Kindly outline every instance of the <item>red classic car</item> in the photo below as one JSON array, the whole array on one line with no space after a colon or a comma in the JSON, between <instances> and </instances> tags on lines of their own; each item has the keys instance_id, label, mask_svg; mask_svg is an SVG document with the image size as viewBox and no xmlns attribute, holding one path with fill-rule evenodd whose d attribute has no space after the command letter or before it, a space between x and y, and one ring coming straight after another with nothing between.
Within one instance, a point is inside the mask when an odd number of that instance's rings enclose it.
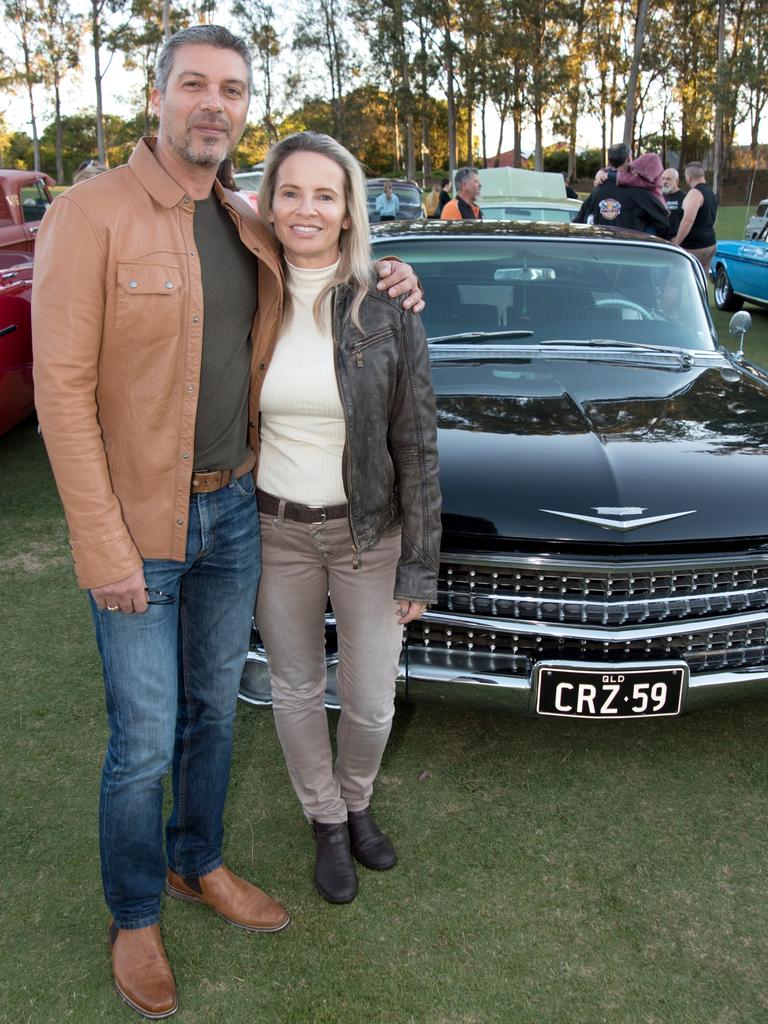
<instances>
[{"instance_id":1,"label":"red classic car","mask_svg":"<svg viewBox=\"0 0 768 1024\"><path fill-rule=\"evenodd\" d=\"M0 434L4 433L31 414L34 410L32 368L31 312L31 297L33 258L30 252L11 252L0 249Z\"/></svg>"},{"instance_id":2,"label":"red classic car","mask_svg":"<svg viewBox=\"0 0 768 1024\"><path fill-rule=\"evenodd\" d=\"M0 253L33 252L35 239L42 217L53 200L48 186L54 184L52 177L37 171L0 169Z\"/></svg>"}]
</instances>

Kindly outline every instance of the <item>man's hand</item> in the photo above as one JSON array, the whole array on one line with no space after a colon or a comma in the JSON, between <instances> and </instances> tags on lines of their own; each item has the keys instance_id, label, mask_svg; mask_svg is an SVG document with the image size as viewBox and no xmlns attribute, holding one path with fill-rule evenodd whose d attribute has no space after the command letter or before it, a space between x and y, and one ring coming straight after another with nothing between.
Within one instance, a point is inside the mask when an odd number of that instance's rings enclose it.
<instances>
[{"instance_id":1,"label":"man's hand","mask_svg":"<svg viewBox=\"0 0 768 1024\"><path fill-rule=\"evenodd\" d=\"M421 617L426 609L428 603L419 601L415 601L407 599L397 599L395 602L395 613L398 624L404 625Z\"/></svg>"},{"instance_id":2,"label":"man's hand","mask_svg":"<svg viewBox=\"0 0 768 1024\"><path fill-rule=\"evenodd\" d=\"M145 590L145 581L143 569L139 569L128 577L90 590L91 594L98 608L112 612L135 613L142 613L146 611L148 606Z\"/></svg>"},{"instance_id":3,"label":"man's hand","mask_svg":"<svg viewBox=\"0 0 768 1024\"><path fill-rule=\"evenodd\" d=\"M598 187L609 179L606 171L603 169L597 170L594 180L594 187Z\"/></svg>"},{"instance_id":4,"label":"man's hand","mask_svg":"<svg viewBox=\"0 0 768 1024\"><path fill-rule=\"evenodd\" d=\"M388 295L393 298L403 294L408 294L403 303L403 307L410 310L414 313L420 313L425 307L425 301L415 273L410 265L403 262L384 260L379 260L374 264L380 279L377 285L378 290L387 290Z\"/></svg>"}]
</instances>

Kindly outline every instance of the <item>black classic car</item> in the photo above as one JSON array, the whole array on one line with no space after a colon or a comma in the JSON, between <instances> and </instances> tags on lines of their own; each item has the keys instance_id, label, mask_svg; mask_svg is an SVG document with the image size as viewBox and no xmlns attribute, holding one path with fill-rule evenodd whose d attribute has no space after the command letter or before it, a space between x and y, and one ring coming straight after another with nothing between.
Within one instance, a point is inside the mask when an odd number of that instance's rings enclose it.
<instances>
[{"instance_id":1,"label":"black classic car","mask_svg":"<svg viewBox=\"0 0 768 1024\"><path fill-rule=\"evenodd\" d=\"M394 252L414 265L423 283L439 420L440 476L444 499L439 601L407 631L399 685L408 698L469 699L540 715L612 719L674 714L725 699L766 691L768 660L768 375L720 346L707 308L705 278L698 263L682 249L641 235L570 225L414 222L372 229L374 252ZM256 632L240 695L255 704L270 699L264 654ZM333 704L334 636L331 610L328 617L329 704Z\"/></svg>"}]
</instances>

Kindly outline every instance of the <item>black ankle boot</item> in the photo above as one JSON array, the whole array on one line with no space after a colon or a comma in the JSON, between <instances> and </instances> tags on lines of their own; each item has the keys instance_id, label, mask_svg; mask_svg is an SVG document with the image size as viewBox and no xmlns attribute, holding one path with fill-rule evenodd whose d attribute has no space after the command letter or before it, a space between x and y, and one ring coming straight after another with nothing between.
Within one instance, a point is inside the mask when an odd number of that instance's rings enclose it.
<instances>
[{"instance_id":1,"label":"black ankle boot","mask_svg":"<svg viewBox=\"0 0 768 1024\"><path fill-rule=\"evenodd\" d=\"M317 889L326 900L332 903L348 903L354 900L358 890L358 882L350 851L350 841L347 823L324 823L313 821L312 825L316 844L316 855L314 879Z\"/></svg>"},{"instance_id":2,"label":"black ankle boot","mask_svg":"<svg viewBox=\"0 0 768 1024\"><path fill-rule=\"evenodd\" d=\"M381 832L372 816L369 807L362 811L348 811L348 827L350 840L351 852L358 861L368 868L381 871L392 868L397 862L397 857L391 840Z\"/></svg>"}]
</instances>

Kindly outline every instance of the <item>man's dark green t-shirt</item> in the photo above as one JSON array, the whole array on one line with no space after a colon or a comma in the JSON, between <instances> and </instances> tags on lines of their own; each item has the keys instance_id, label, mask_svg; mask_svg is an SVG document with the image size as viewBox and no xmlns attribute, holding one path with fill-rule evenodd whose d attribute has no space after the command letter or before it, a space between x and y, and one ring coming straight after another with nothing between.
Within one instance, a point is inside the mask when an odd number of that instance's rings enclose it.
<instances>
[{"instance_id":1,"label":"man's dark green t-shirt","mask_svg":"<svg viewBox=\"0 0 768 1024\"><path fill-rule=\"evenodd\" d=\"M235 224L212 192L208 199L195 201L194 234L200 259L204 308L204 323L199 397L196 417L194 467L196 471L232 469L242 464L248 455L248 400L250 385L251 340L250 333L258 302L258 260L241 242Z\"/></svg>"}]
</instances>

